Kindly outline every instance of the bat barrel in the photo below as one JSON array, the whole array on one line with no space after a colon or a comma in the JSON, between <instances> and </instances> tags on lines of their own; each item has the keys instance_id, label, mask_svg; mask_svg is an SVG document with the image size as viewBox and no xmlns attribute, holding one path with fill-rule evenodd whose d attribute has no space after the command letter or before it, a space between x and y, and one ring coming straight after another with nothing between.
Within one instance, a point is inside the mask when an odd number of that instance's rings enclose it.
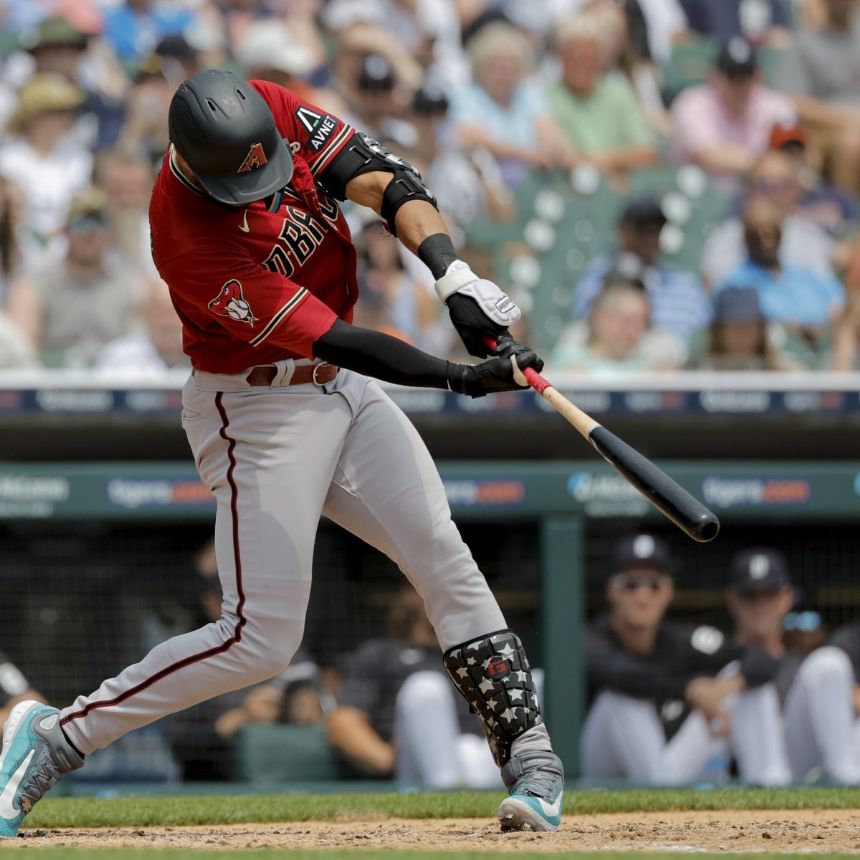
<instances>
[{"instance_id":1,"label":"bat barrel","mask_svg":"<svg viewBox=\"0 0 860 860\"><path fill-rule=\"evenodd\" d=\"M589 435L589 440L598 452L612 465L643 495L691 538L703 543L713 540L719 532L720 524L717 516L648 459L602 426L596 426Z\"/></svg>"}]
</instances>

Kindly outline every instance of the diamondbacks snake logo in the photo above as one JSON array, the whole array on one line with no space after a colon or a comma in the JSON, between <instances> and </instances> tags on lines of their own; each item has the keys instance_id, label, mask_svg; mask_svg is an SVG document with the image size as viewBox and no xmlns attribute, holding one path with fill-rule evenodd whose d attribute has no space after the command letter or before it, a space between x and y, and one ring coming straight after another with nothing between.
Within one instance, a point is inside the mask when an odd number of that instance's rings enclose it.
<instances>
[{"instance_id":1,"label":"diamondbacks snake logo","mask_svg":"<svg viewBox=\"0 0 860 860\"><path fill-rule=\"evenodd\" d=\"M218 295L208 303L209 309L219 316L226 316L237 321L244 322L252 326L257 319L253 314L250 305L244 298L241 283L235 279L231 279L223 285Z\"/></svg>"}]
</instances>

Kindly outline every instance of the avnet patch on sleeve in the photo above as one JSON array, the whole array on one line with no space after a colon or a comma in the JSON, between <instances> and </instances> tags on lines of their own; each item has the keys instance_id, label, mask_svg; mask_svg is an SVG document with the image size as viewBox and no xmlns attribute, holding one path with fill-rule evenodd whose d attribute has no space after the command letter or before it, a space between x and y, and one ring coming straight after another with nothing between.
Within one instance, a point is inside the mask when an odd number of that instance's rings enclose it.
<instances>
[{"instance_id":1,"label":"avnet patch on sleeve","mask_svg":"<svg viewBox=\"0 0 860 860\"><path fill-rule=\"evenodd\" d=\"M308 133L307 145L315 152L319 153L331 136L338 124L336 119L330 115L319 113L305 106L299 106L294 112L299 123Z\"/></svg>"}]
</instances>

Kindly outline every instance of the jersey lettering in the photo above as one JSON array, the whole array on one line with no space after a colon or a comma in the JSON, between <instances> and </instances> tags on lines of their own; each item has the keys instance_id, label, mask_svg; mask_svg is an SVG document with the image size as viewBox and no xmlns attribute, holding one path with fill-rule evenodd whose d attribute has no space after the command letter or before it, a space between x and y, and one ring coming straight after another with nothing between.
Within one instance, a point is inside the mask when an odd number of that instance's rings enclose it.
<instances>
[{"instance_id":1,"label":"jersey lettering","mask_svg":"<svg viewBox=\"0 0 860 860\"><path fill-rule=\"evenodd\" d=\"M329 229L309 212L287 205L286 210L287 216L284 221L276 244L262 265L270 271L289 277L307 262L320 245Z\"/></svg>"},{"instance_id":2,"label":"jersey lettering","mask_svg":"<svg viewBox=\"0 0 860 860\"><path fill-rule=\"evenodd\" d=\"M335 129L337 124L335 120L330 116L325 116L307 143L313 151L318 153L326 143Z\"/></svg>"}]
</instances>

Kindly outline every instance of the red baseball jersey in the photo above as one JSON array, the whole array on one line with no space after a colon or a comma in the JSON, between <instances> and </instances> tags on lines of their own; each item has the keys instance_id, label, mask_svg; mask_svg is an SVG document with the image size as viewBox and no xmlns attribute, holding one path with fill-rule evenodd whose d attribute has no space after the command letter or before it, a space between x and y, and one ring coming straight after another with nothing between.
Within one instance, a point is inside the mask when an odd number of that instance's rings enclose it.
<instances>
[{"instance_id":1,"label":"red baseball jersey","mask_svg":"<svg viewBox=\"0 0 860 860\"><path fill-rule=\"evenodd\" d=\"M340 119L302 100L285 88L268 82L250 81L272 110L279 133L291 143L295 172L277 211L269 211L264 200L239 208L223 207L190 184L177 167L172 147L167 152L153 190L149 210L154 264L170 289L173 303L183 323L183 347L195 368L216 373L232 373L285 358L312 357L312 345L339 318L349 321L357 295L355 252L347 223L336 201L316 186L316 179L355 132ZM264 157L260 145L251 148L245 160Z\"/></svg>"}]
</instances>

